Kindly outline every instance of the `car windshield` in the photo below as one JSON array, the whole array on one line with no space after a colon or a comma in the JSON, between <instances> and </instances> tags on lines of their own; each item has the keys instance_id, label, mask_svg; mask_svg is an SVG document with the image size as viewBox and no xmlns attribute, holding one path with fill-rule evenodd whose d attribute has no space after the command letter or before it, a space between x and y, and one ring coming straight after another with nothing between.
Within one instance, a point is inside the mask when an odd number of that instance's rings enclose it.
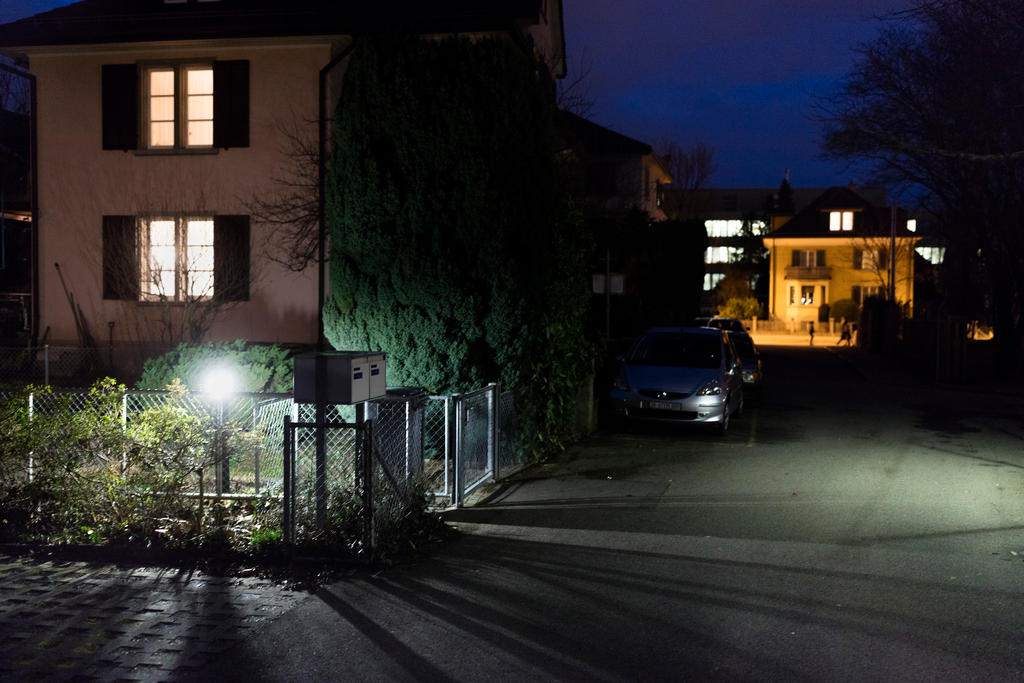
<instances>
[{"instance_id":1,"label":"car windshield","mask_svg":"<svg viewBox=\"0 0 1024 683\"><path fill-rule=\"evenodd\" d=\"M641 338L631 351L626 361L633 364L699 368L718 368L721 364L721 343L719 338L712 334L662 333L652 333Z\"/></svg>"},{"instance_id":2,"label":"car windshield","mask_svg":"<svg viewBox=\"0 0 1024 683\"><path fill-rule=\"evenodd\" d=\"M736 350L740 356L745 356L747 357L756 355L752 340L748 335L732 335L732 340Z\"/></svg>"}]
</instances>

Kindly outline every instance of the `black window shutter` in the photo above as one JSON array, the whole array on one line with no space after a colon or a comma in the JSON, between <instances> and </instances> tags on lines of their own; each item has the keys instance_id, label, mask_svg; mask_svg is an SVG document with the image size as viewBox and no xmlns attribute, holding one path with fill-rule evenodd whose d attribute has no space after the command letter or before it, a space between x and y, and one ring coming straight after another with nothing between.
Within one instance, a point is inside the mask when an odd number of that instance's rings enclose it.
<instances>
[{"instance_id":1,"label":"black window shutter","mask_svg":"<svg viewBox=\"0 0 1024 683\"><path fill-rule=\"evenodd\" d=\"M852 299L859 304L861 303L861 287L857 285L852 287L851 296Z\"/></svg>"},{"instance_id":2,"label":"black window shutter","mask_svg":"<svg viewBox=\"0 0 1024 683\"><path fill-rule=\"evenodd\" d=\"M102 254L103 298L117 300L138 300L140 292L140 280L138 246L138 234L135 216L103 216L102 243Z\"/></svg>"},{"instance_id":3,"label":"black window shutter","mask_svg":"<svg viewBox=\"0 0 1024 683\"><path fill-rule=\"evenodd\" d=\"M138 145L138 79L137 68L135 64L102 65L102 150L123 150L136 149Z\"/></svg>"},{"instance_id":4,"label":"black window shutter","mask_svg":"<svg viewBox=\"0 0 1024 683\"><path fill-rule=\"evenodd\" d=\"M800 266L800 250L793 250L792 255L792 266L796 267Z\"/></svg>"},{"instance_id":5,"label":"black window shutter","mask_svg":"<svg viewBox=\"0 0 1024 683\"><path fill-rule=\"evenodd\" d=\"M214 230L214 299L220 301L248 301L250 294L250 225L249 216L241 215L223 215L215 217Z\"/></svg>"},{"instance_id":6,"label":"black window shutter","mask_svg":"<svg viewBox=\"0 0 1024 683\"><path fill-rule=\"evenodd\" d=\"M877 265L878 269L883 269L888 268L888 249L880 249L878 253L879 253L878 263Z\"/></svg>"},{"instance_id":7,"label":"black window shutter","mask_svg":"<svg viewBox=\"0 0 1024 683\"><path fill-rule=\"evenodd\" d=\"M249 147L249 62L245 60L214 61L214 146L220 148Z\"/></svg>"},{"instance_id":8,"label":"black window shutter","mask_svg":"<svg viewBox=\"0 0 1024 683\"><path fill-rule=\"evenodd\" d=\"M824 267L826 264L826 254L825 250L818 250L816 256L816 265L819 267Z\"/></svg>"},{"instance_id":9,"label":"black window shutter","mask_svg":"<svg viewBox=\"0 0 1024 683\"><path fill-rule=\"evenodd\" d=\"M862 269L863 263L863 251L860 249L854 249L853 254L853 269Z\"/></svg>"}]
</instances>

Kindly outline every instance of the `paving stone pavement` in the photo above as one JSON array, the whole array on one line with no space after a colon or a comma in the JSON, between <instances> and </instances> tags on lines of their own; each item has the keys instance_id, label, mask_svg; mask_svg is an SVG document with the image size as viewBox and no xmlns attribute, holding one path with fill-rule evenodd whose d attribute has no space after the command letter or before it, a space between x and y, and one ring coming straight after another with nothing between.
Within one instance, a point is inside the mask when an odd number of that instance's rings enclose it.
<instances>
[{"instance_id":1,"label":"paving stone pavement","mask_svg":"<svg viewBox=\"0 0 1024 683\"><path fill-rule=\"evenodd\" d=\"M0 680L7 681L155 681L201 678L204 664L260 627L289 609L309 594L268 580L252 577L222 577L188 569L132 567L71 561L38 561L21 557L0 557Z\"/></svg>"}]
</instances>

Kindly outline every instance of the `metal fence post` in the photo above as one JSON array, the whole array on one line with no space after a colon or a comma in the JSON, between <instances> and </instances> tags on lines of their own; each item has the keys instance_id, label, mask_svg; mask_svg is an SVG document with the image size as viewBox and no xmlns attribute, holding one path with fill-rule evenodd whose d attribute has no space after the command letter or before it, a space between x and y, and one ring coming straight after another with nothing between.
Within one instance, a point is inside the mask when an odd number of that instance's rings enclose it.
<instances>
[{"instance_id":1,"label":"metal fence post","mask_svg":"<svg viewBox=\"0 0 1024 683\"><path fill-rule=\"evenodd\" d=\"M28 455L28 479L29 483L32 483L34 478L34 454L30 451ZM30 423L34 420L34 393L30 392L28 396L28 418Z\"/></svg>"},{"instance_id":2,"label":"metal fence post","mask_svg":"<svg viewBox=\"0 0 1024 683\"><path fill-rule=\"evenodd\" d=\"M255 493L258 495L260 491L260 462L261 448L255 448L253 452L254 454L254 485ZM252 405L252 431L255 432L258 428L258 420L257 409L258 403L254 398L250 398Z\"/></svg>"},{"instance_id":3,"label":"metal fence post","mask_svg":"<svg viewBox=\"0 0 1024 683\"><path fill-rule=\"evenodd\" d=\"M375 558L376 540L374 485L374 460L375 456L374 421L372 420L360 421L362 434L358 436L363 444L361 461L358 465L362 467L363 491L364 503L363 508L364 516L365 550L367 559L371 561Z\"/></svg>"},{"instance_id":4,"label":"metal fence post","mask_svg":"<svg viewBox=\"0 0 1024 683\"><path fill-rule=\"evenodd\" d=\"M294 444L291 432L293 431L292 422L290 415L285 415L283 430L283 510L282 527L285 546L290 552L293 542L293 531L292 518L293 510L292 489L294 485L292 467L294 448Z\"/></svg>"},{"instance_id":5,"label":"metal fence post","mask_svg":"<svg viewBox=\"0 0 1024 683\"><path fill-rule=\"evenodd\" d=\"M127 391L122 394L121 417L122 434L125 434L127 430L127 398L128 396ZM122 450L122 463L121 472L123 476L126 473L128 465L127 458L127 450Z\"/></svg>"},{"instance_id":6,"label":"metal fence post","mask_svg":"<svg viewBox=\"0 0 1024 683\"><path fill-rule=\"evenodd\" d=\"M49 346L47 343L44 347L44 386L50 386L49 358Z\"/></svg>"},{"instance_id":7,"label":"metal fence post","mask_svg":"<svg viewBox=\"0 0 1024 683\"><path fill-rule=\"evenodd\" d=\"M498 395L499 393L498 384L493 382L488 385L490 390L488 401L488 469L490 472L493 480L497 480L499 476L498 447L497 438Z\"/></svg>"},{"instance_id":8,"label":"metal fence post","mask_svg":"<svg viewBox=\"0 0 1024 683\"><path fill-rule=\"evenodd\" d=\"M464 477L464 456L463 449L464 441L465 407L460 393L452 397L453 410L455 418L453 423L454 433L454 450L453 454L454 464L454 490L453 488L455 507L462 507L464 503L463 497Z\"/></svg>"},{"instance_id":9,"label":"metal fence post","mask_svg":"<svg viewBox=\"0 0 1024 683\"><path fill-rule=\"evenodd\" d=\"M450 470L451 464L451 415L450 410L451 398L447 396L444 399L444 489L446 494L453 497L451 485L451 474Z\"/></svg>"}]
</instances>

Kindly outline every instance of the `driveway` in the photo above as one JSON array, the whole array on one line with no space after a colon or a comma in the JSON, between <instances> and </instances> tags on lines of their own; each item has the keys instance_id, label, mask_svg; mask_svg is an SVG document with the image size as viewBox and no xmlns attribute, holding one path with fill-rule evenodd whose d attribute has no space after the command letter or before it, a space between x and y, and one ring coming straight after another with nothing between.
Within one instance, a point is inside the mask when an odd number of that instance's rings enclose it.
<instances>
[{"instance_id":1,"label":"driveway","mask_svg":"<svg viewBox=\"0 0 1024 683\"><path fill-rule=\"evenodd\" d=\"M232 677L401 680L822 680L1024 680L1020 635L1024 630L1024 461L1020 402L923 385L897 373L854 365L828 349L768 348L769 389L724 438L670 428L598 434L553 463L528 471L477 506L448 515L466 535L428 560L328 586L245 642L216 670Z\"/></svg>"},{"instance_id":2,"label":"driveway","mask_svg":"<svg viewBox=\"0 0 1024 683\"><path fill-rule=\"evenodd\" d=\"M179 655L163 646L153 667L144 659L117 675L142 680L208 680L565 681L684 680L843 681L1024 680L1024 503L1024 407L1018 399L937 388L825 348L769 348L765 358L770 383L762 400L735 422L727 437L662 428L598 434L547 465L529 470L477 506L449 514L463 536L412 564L373 574L359 572L303 597L269 593L270 618L243 633L229 620L215 634L215 652L194 644ZM241 598L260 600L261 589L240 586ZM150 580L148 602L160 602L160 584ZM45 656L33 651L36 672L43 673ZM21 657L29 640L21 640L8 653ZM37 600L53 597L39 580ZM61 647L77 653L73 639ZM58 668L52 678L71 678Z\"/></svg>"}]
</instances>

